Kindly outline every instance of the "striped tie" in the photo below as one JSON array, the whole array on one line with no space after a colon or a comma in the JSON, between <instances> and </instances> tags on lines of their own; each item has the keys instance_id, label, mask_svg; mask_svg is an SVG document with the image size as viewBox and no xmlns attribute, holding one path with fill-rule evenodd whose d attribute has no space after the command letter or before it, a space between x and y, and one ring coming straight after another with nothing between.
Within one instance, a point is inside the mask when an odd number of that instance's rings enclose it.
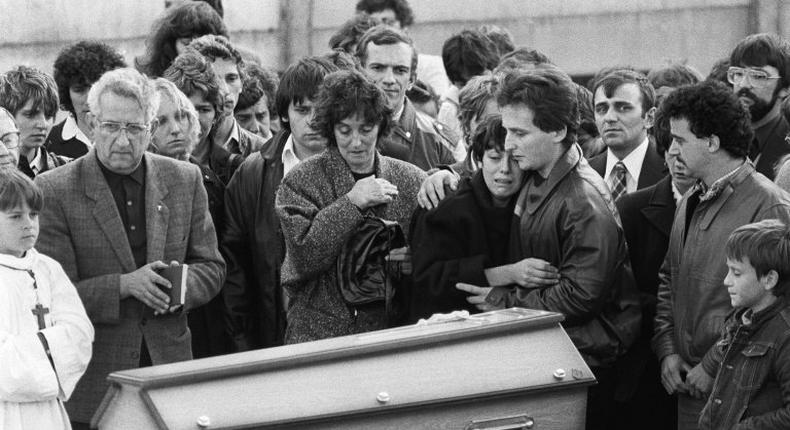
<instances>
[{"instance_id":1,"label":"striped tie","mask_svg":"<svg viewBox=\"0 0 790 430\"><path fill-rule=\"evenodd\" d=\"M613 200L615 201L622 195L626 194L626 169L622 161L618 161L613 168L611 174L613 176L612 181L613 186L611 192Z\"/></svg>"}]
</instances>

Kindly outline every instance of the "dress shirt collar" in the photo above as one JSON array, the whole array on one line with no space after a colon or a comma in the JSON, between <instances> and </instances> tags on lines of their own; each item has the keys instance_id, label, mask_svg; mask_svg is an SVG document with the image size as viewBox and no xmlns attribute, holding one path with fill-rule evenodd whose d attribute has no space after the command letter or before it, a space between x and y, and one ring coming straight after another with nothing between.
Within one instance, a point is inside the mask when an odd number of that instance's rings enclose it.
<instances>
[{"instance_id":1,"label":"dress shirt collar","mask_svg":"<svg viewBox=\"0 0 790 430\"><path fill-rule=\"evenodd\" d=\"M64 124L61 135L62 140L66 141L75 138L84 143L90 147L92 144L91 140L86 136L78 126L77 123L71 115L69 115L64 122Z\"/></svg>"},{"instance_id":2,"label":"dress shirt collar","mask_svg":"<svg viewBox=\"0 0 790 430\"><path fill-rule=\"evenodd\" d=\"M283 172L283 176L287 175L287 173L295 167L300 161L298 157L295 152L294 147L293 135L291 133L286 140L283 150L281 158L284 168Z\"/></svg>"},{"instance_id":3,"label":"dress shirt collar","mask_svg":"<svg viewBox=\"0 0 790 430\"><path fill-rule=\"evenodd\" d=\"M233 142L240 143L240 135L238 122L233 118L233 124L230 135L229 135L228 139L225 143L224 147L227 149L232 147L231 144Z\"/></svg>"},{"instance_id":4,"label":"dress shirt collar","mask_svg":"<svg viewBox=\"0 0 790 430\"><path fill-rule=\"evenodd\" d=\"M649 145L649 141L647 137L642 142L624 158L620 160L616 157L610 149L607 149L607 159L606 163L605 176L607 184L612 188L612 181L611 174L614 167L618 161L622 161L627 171L626 178L626 191L630 193L636 190L641 172L642 167Z\"/></svg>"}]
</instances>

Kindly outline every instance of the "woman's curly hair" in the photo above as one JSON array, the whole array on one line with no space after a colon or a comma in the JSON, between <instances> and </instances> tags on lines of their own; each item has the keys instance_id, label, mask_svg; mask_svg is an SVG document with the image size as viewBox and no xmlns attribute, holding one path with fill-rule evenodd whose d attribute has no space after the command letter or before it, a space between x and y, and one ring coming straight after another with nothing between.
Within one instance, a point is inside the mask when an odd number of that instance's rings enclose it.
<instances>
[{"instance_id":1,"label":"woman's curly hair","mask_svg":"<svg viewBox=\"0 0 790 430\"><path fill-rule=\"evenodd\" d=\"M345 119L358 114L363 117L365 124L375 124L379 126L378 135L379 140L388 134L392 124L392 111L387 105L385 96L375 84L359 72L352 70L343 70L327 75L318 94L316 104L316 113L311 125L316 130L328 139L328 146L338 146L334 134L334 128L336 124Z\"/></svg>"},{"instance_id":2,"label":"woman's curly hair","mask_svg":"<svg viewBox=\"0 0 790 430\"><path fill-rule=\"evenodd\" d=\"M220 15L209 5L201 1L194 1L180 4L167 9L162 17L154 23L149 37L146 41L146 52L144 56L136 59L135 66L142 72L151 77L160 77L177 56L176 46L176 40L180 38L196 38L208 34L219 35L228 37L228 31Z\"/></svg>"},{"instance_id":3,"label":"woman's curly hair","mask_svg":"<svg viewBox=\"0 0 790 430\"><path fill-rule=\"evenodd\" d=\"M76 117L76 115L69 91L71 87L91 87L105 72L119 68L128 67L122 55L114 48L107 44L98 41L86 40L66 47L59 54L54 63L54 79L57 85L61 107Z\"/></svg>"}]
</instances>

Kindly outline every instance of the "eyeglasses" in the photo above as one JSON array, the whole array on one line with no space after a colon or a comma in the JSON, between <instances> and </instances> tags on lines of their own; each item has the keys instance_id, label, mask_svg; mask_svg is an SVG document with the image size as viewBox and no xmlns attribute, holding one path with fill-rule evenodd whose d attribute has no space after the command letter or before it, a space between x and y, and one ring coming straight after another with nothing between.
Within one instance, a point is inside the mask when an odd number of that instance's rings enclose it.
<instances>
[{"instance_id":1,"label":"eyeglasses","mask_svg":"<svg viewBox=\"0 0 790 430\"><path fill-rule=\"evenodd\" d=\"M19 132L9 132L0 137L0 140L4 146L8 149L14 149L18 148L19 144Z\"/></svg>"},{"instance_id":2,"label":"eyeglasses","mask_svg":"<svg viewBox=\"0 0 790 430\"><path fill-rule=\"evenodd\" d=\"M737 67L730 67L727 71L727 78L728 82L734 85L739 85L748 77L749 81L754 88L764 88L770 84L771 80L780 79L780 76L770 76L769 73L758 69L748 69Z\"/></svg>"},{"instance_id":3,"label":"eyeglasses","mask_svg":"<svg viewBox=\"0 0 790 430\"><path fill-rule=\"evenodd\" d=\"M132 123L123 123L112 121L101 121L99 124L99 130L103 133L114 137L119 135L122 130L125 130L127 138L135 138L139 137L148 130L150 124Z\"/></svg>"}]
</instances>

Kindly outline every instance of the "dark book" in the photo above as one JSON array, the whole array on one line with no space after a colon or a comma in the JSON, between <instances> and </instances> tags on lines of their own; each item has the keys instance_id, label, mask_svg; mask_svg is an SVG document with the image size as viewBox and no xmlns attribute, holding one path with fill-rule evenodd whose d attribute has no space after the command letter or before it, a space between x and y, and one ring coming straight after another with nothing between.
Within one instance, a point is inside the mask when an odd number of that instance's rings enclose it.
<instances>
[{"instance_id":1,"label":"dark book","mask_svg":"<svg viewBox=\"0 0 790 430\"><path fill-rule=\"evenodd\" d=\"M173 265L161 270L159 274L170 282L172 287L169 290L163 287L163 291L169 295L170 299L170 308L172 312L177 307L183 306L185 303L187 288L187 284L188 264L180 264L176 265Z\"/></svg>"}]
</instances>

